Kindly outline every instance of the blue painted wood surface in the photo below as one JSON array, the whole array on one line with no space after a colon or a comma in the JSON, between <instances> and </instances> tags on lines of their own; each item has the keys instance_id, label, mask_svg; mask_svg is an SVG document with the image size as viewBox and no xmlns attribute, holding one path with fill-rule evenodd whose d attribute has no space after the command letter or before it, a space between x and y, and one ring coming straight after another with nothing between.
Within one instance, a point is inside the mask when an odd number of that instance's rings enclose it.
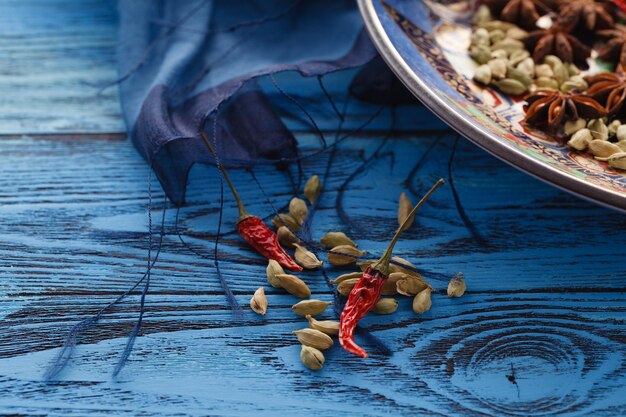
<instances>
[{"instance_id":1,"label":"blue painted wood surface","mask_svg":"<svg viewBox=\"0 0 626 417\"><path fill-rule=\"evenodd\" d=\"M98 136L125 133L126 129L122 119L116 83L118 76L115 63L117 28L114 2L99 0L74 1L70 0L1 0L0 8L0 78L0 135L89 134ZM326 101L314 77L304 83L307 90L306 107L315 117L321 129L330 131L336 127L331 107L312 104ZM288 100L281 96L270 82L261 79L260 84L286 116L285 120L291 130L311 130L308 119ZM409 130L417 128L441 129L444 124L427 112L415 114L409 107L399 109L397 129ZM352 72L325 77L325 85L341 109L346 97L346 83L354 76ZM352 101L347 111L353 116L344 127L348 129L359 127L380 107ZM277 77L282 87L300 101L303 86L301 78L285 74ZM369 129L387 129L389 124L388 116L375 119ZM383 115L388 115L388 110L384 110Z\"/></svg>"},{"instance_id":2,"label":"blue painted wood surface","mask_svg":"<svg viewBox=\"0 0 626 417\"><path fill-rule=\"evenodd\" d=\"M369 360L356 359L335 346L327 352L327 362L321 373L305 370L299 360L299 347L291 332L307 324L289 309L298 300L265 284L264 261L233 234L221 236L219 248L222 270L240 303L245 306L255 288L265 285L270 305L265 319L247 310L243 319L236 320L226 306L212 260L217 221L219 184L214 167L194 167L190 178L189 205L180 211L180 233L195 253L182 244L175 228L175 209L167 209L163 249L153 274L142 335L118 381L110 375L138 312L138 294L126 299L86 335L60 382L44 383L41 376L69 328L127 290L144 272L147 253L148 168L128 142L110 134L119 132L102 114L118 105L113 94L93 107L93 117L83 108L83 120L94 120L93 129L68 118L66 135L37 139L27 137L2 139L0 152L0 414L39 415L155 415L267 416L312 413L319 416L440 415L511 415L621 416L626 414L626 290L624 216L574 198L510 168L461 139L455 147L456 137L407 132L390 138L363 171L351 181L342 202L351 223L340 220L336 207L337 190L369 158L385 138L377 132L390 121L382 116L375 130L342 142L314 224L314 239L332 229L345 231L373 256L380 255L395 225L397 198L405 190L414 201L437 177L452 178L466 216L486 243L479 243L462 220L449 185L437 192L395 251L419 266L437 291L430 311L419 317L411 311L409 298L401 298L398 312L389 316L369 316L363 321L395 352L390 358L374 353ZM38 96L55 104L56 121L41 119L42 109L27 113L29 100L23 99L20 123L2 131L13 135L53 132L73 105L54 101L53 93ZM51 19L50 4L63 5L53 14L78 13L74 2L0 2L1 19L20 23L25 16L42 22ZM275 206L284 206L293 194L287 176L268 167L254 170ZM252 212L270 217L272 208L246 171L233 171L232 176ZM470 292L454 300L444 295L448 278L459 270L465 274ZM317 298L332 299L318 271L302 274ZM304 160L304 174L322 174L327 160L325 155ZM236 214L234 201L227 195L223 230L232 229ZM319 145L314 133L297 133L304 153ZM153 185L153 219L160 219L162 193ZM79 8L94 20L104 4L93 2ZM102 71L114 74L110 48L102 52ZM330 130L336 123L326 108L315 114ZM55 81L42 81L41 91L52 91ZM4 130L7 107L2 102L0 114ZM365 112L350 115L355 125ZM86 68L80 76L99 78ZM4 68L1 83L10 89ZM331 276L346 272L327 268ZM110 139L95 140L94 132ZM114 24L109 11L104 21Z\"/></svg>"}]
</instances>

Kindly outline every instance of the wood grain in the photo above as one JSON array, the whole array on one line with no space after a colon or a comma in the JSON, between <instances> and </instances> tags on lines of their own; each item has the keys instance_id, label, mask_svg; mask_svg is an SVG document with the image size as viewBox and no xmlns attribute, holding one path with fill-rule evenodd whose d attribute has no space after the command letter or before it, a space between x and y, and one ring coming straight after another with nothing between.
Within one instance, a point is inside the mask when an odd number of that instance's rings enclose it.
<instances>
[{"instance_id":1,"label":"wood grain","mask_svg":"<svg viewBox=\"0 0 626 417\"><path fill-rule=\"evenodd\" d=\"M56 134L121 134L127 132L122 117L116 81L119 77L116 66L117 20L114 3L100 0L86 0L78 3L71 0L1 0L0 8L0 77L0 136ZM336 101L337 106L351 115L344 127L353 130L369 121L369 129L381 131L389 128L389 109L383 109L381 117L370 118L381 111L379 105L361 103L348 99L346 87L354 75L353 71L324 77L324 84ZM277 81L284 90L304 105L317 121L320 128L326 131L336 129L338 120L315 77L304 81L293 74L277 75ZM313 129L307 117L288 99L282 96L268 80L262 78L260 85L272 99L290 129L308 131ZM442 129L445 125L425 109L416 112L414 108L405 106L398 109L396 128L401 130L424 129ZM303 84L308 94L303 96Z\"/></svg>"},{"instance_id":2,"label":"wood grain","mask_svg":"<svg viewBox=\"0 0 626 417\"><path fill-rule=\"evenodd\" d=\"M195 167L192 172L189 206L180 211L184 239L208 260L188 251L174 233L174 209L167 212L164 248L154 271L143 333L120 380L111 382L110 373L137 314L137 295L125 300L84 337L74 360L59 382L43 384L42 373L69 328L127 289L145 268L146 243L147 168L128 142L21 139L3 141L0 206L2 217L0 255L5 262L0 269L0 411L28 414L67 415L133 415L139 408L147 415L175 415L183 405L185 415L246 415L251 410L273 415L294 409L332 416L430 413L434 415L621 415L626 409L624 397L626 277L621 266L625 248L613 242L625 231L622 216L563 194L503 165L464 141L459 143L453 168L454 180L467 214L489 245L477 245L458 216L449 187L442 189L422 211L396 251L419 266L437 290L431 311L417 318L410 310L410 300L403 298L397 315L368 317L365 322L395 351L391 359L375 354L367 362L351 357L336 346L328 353L326 366L320 374L308 371L299 364L297 343L289 333L306 323L289 310L296 299L266 285L271 309L265 320L249 312L238 322L227 309L211 260L216 224L218 182L214 167ZM391 139L366 171L351 183L343 204L355 226L342 225L335 208L336 190L380 141L358 137L342 144L319 211L315 216L315 239L331 228L345 231L374 256L380 254L395 224L397 196L406 188L404 180L435 138L419 135L409 139ZM221 269L242 305L264 283L264 261L231 233L220 240ZM445 137L432 149L411 183L420 190L445 173L454 137ZM292 194L286 175L268 167L255 170L276 207L284 205ZM234 171L233 178L253 212L266 216L273 212L245 171ZM459 270L465 273L470 292L461 299L449 299L444 293L447 278ZM317 298L332 299L319 272L303 274ZM324 156L304 160L305 174L320 173L326 162ZM235 204L228 196L224 220L225 232L235 223ZM318 144L315 135L300 135L304 151ZM154 190L154 220L160 217L161 191ZM345 272L328 268L331 276Z\"/></svg>"},{"instance_id":3,"label":"wood grain","mask_svg":"<svg viewBox=\"0 0 626 417\"><path fill-rule=\"evenodd\" d=\"M0 62L0 96L4 97L0 103L0 134L43 133L97 133L125 132L125 127L121 117L117 88L110 88L98 94L102 86L115 80L117 76L115 65L116 20L111 4L105 1L87 0L79 2L64 0L35 0L31 1L3 0L0 4L0 53L3 58Z\"/></svg>"},{"instance_id":4,"label":"wood grain","mask_svg":"<svg viewBox=\"0 0 626 417\"><path fill-rule=\"evenodd\" d=\"M291 332L306 324L289 307L298 300L264 283L265 262L232 232L236 214L234 202L227 193L219 252L222 273L244 307L255 288L265 285L271 308L264 319L247 310L240 321L230 313L214 272L213 251L217 228L219 181L214 167L196 167L192 170L188 206L180 210L179 228L188 247L176 235L174 208L167 209L162 251L153 273L144 325L128 364L116 381L110 375L139 311L137 292L103 315L103 319L82 337L73 360L56 382L44 382L42 375L72 325L96 312L142 277L147 261L148 168L126 140L115 87L97 96L100 86L115 80L115 14L108 2L55 0L1 0L0 5L0 47L7 57L0 66L0 227L0 415L57 416L227 416L312 414L322 416L432 415L437 416L622 416L626 414L626 273L623 269L625 217L551 188L507 166L453 135L412 132L416 129L441 129L441 124L428 111L402 108L398 116L399 133L384 143L390 120L386 110L359 136L341 143L314 224L314 240L329 230L344 230L374 257L380 255L396 224L396 203L403 190L415 201L439 177L452 177L465 218L461 216L450 185L437 192L398 245L395 253L414 262L436 289L431 310L420 317L411 313L410 299L402 298L396 315L366 317L364 323L394 351L393 357L383 357L365 343L373 357L364 361L348 355L335 344L326 354L326 367L315 374L299 364L299 347ZM308 156L303 163L305 176L324 173L328 154L315 154L318 139L299 112L261 80ZM338 122L313 80L301 81L287 75L278 82L293 95L306 90L307 106L331 141ZM254 168L274 207L283 207L294 193L289 176L270 167ZM271 218L272 206L246 171L233 171L232 176L252 212ZM345 130L362 125L378 108L350 102ZM465 274L470 292L458 300L445 296L446 281L459 270ZM320 272L302 274L317 298L332 300ZM162 192L152 179L154 238L159 239ZM325 78L327 89L343 104L347 74ZM343 217L337 207L338 189L347 186L342 199ZM347 271L325 267L331 277Z\"/></svg>"}]
</instances>

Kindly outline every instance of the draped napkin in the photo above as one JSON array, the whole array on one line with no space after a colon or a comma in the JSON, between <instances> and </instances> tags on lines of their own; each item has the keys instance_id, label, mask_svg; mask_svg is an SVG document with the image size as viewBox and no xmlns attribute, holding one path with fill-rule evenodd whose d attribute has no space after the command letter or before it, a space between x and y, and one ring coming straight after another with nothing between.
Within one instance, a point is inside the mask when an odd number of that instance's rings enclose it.
<instances>
[{"instance_id":1,"label":"draped napkin","mask_svg":"<svg viewBox=\"0 0 626 417\"><path fill-rule=\"evenodd\" d=\"M175 204L183 204L188 172L195 162L214 163L213 159L199 135L199 129L205 128L214 138L218 154L226 165L244 165L250 161L290 159L295 156L295 140L255 81L259 77L283 71L295 71L305 77L316 76L369 64L358 74L351 87L352 95L360 99L377 102L390 98L402 103L413 100L379 58L366 33L354 0L266 0L262 1L160 0L120 0L119 82L124 116L133 142L143 157L150 163L167 194Z\"/></svg>"}]
</instances>

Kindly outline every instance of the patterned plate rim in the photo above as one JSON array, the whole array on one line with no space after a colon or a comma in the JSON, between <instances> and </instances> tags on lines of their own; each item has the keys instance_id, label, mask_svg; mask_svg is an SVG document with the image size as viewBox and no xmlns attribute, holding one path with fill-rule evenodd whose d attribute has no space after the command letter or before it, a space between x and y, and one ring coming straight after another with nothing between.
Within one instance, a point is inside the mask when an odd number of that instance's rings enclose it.
<instances>
[{"instance_id":1,"label":"patterned plate rim","mask_svg":"<svg viewBox=\"0 0 626 417\"><path fill-rule=\"evenodd\" d=\"M465 119L462 115L461 111L451 106L431 89L427 85L410 67L397 50L385 31L373 3L379 0L357 0L358 5L367 30L378 51L388 65L411 92L425 105L447 124L461 135L491 154L518 169L529 174L538 179L575 195L610 208L626 212L626 193L620 193L583 180L565 172L560 171L528 155L516 148L498 139L496 135Z\"/></svg>"}]
</instances>

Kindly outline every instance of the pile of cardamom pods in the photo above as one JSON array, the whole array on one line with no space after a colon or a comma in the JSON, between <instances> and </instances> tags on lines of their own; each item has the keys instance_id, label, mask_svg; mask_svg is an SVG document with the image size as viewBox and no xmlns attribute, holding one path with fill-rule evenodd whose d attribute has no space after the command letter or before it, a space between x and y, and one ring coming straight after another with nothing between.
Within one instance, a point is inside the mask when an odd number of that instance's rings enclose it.
<instances>
[{"instance_id":1,"label":"pile of cardamom pods","mask_svg":"<svg viewBox=\"0 0 626 417\"><path fill-rule=\"evenodd\" d=\"M557 55L547 54L537 63L537 45L533 54L528 50L525 43L529 38L529 32L512 22L494 19L489 7L484 4L475 11L469 49L470 55L478 65L472 79L482 85L492 87L508 95L523 97L529 103L525 108L526 116L523 122L534 127L539 127L558 138L563 139L571 149L592 154L596 160L605 161L612 168L626 170L626 128L615 114L621 103L610 103L596 102L595 98L608 96L611 91L625 88L626 77L620 64L616 65L619 73L601 73L595 76L587 74L573 63L563 62ZM602 82L606 85L605 91L600 91ZM603 74L612 74L607 80Z\"/></svg>"},{"instance_id":2,"label":"pile of cardamom pods","mask_svg":"<svg viewBox=\"0 0 626 417\"><path fill-rule=\"evenodd\" d=\"M315 317L323 314L333 302L316 299L311 299L311 290L303 279L292 274L287 274L276 260L269 260L266 270L267 281L273 288L281 288L295 297L305 299L292 306L292 311L307 320L309 326L293 332L301 346L300 359L308 369L317 370L322 368L325 361L323 352L334 345L333 338L339 334L339 322L335 320L319 320ZM392 296L402 296L413 297L412 308L415 313L422 314L431 308L431 293L435 290L417 271L415 266L408 261L399 257L393 257L390 267L391 272L382 293L385 297L380 299L373 308L371 312L375 314L392 314L398 309L398 300ZM357 244L343 232L332 231L325 234L313 250L323 248L328 262L333 268L342 268L344 273L339 275L331 282L339 295L347 297L360 278L364 269L374 261L362 260L367 252L359 249ZM273 221L282 247L293 249L295 261L306 270L315 270L323 267L324 263L296 234L300 231L306 220L309 210L305 200L295 197L289 202L289 212L278 214ZM253 311L261 315L267 315L268 303L264 287L260 287L251 298L250 306ZM314 204L322 191L319 177L315 175L308 180L304 189L304 195L310 204ZM466 285L460 272L450 280L447 292L449 297L460 297L465 293ZM402 224L413 207L412 203L405 193L401 194L398 206L398 225ZM410 219L405 229L412 225L414 219ZM344 272L350 267L355 268L353 272Z\"/></svg>"},{"instance_id":3,"label":"pile of cardamom pods","mask_svg":"<svg viewBox=\"0 0 626 417\"><path fill-rule=\"evenodd\" d=\"M595 159L608 162L610 166L622 169L626 169L626 125L622 125L620 120L613 120L607 127L605 118L599 119L585 120L581 118L576 121L569 121L565 123L564 132L569 139L567 143L568 146L579 151L587 151L594 155ZM617 142L610 142L609 137L617 138Z\"/></svg>"},{"instance_id":4,"label":"pile of cardamom pods","mask_svg":"<svg viewBox=\"0 0 626 417\"><path fill-rule=\"evenodd\" d=\"M586 89L588 86L581 74L581 70L573 63L564 64L559 58L553 55L547 55L540 64L536 64L529 51L525 47L523 40L528 36L528 32L513 23L492 19L489 9L484 5L479 8L474 17L474 23L470 44L470 55L479 64L474 73L473 79L480 84L494 87L507 94L516 96L537 91L539 89L550 89L568 92L577 89Z\"/></svg>"}]
</instances>

